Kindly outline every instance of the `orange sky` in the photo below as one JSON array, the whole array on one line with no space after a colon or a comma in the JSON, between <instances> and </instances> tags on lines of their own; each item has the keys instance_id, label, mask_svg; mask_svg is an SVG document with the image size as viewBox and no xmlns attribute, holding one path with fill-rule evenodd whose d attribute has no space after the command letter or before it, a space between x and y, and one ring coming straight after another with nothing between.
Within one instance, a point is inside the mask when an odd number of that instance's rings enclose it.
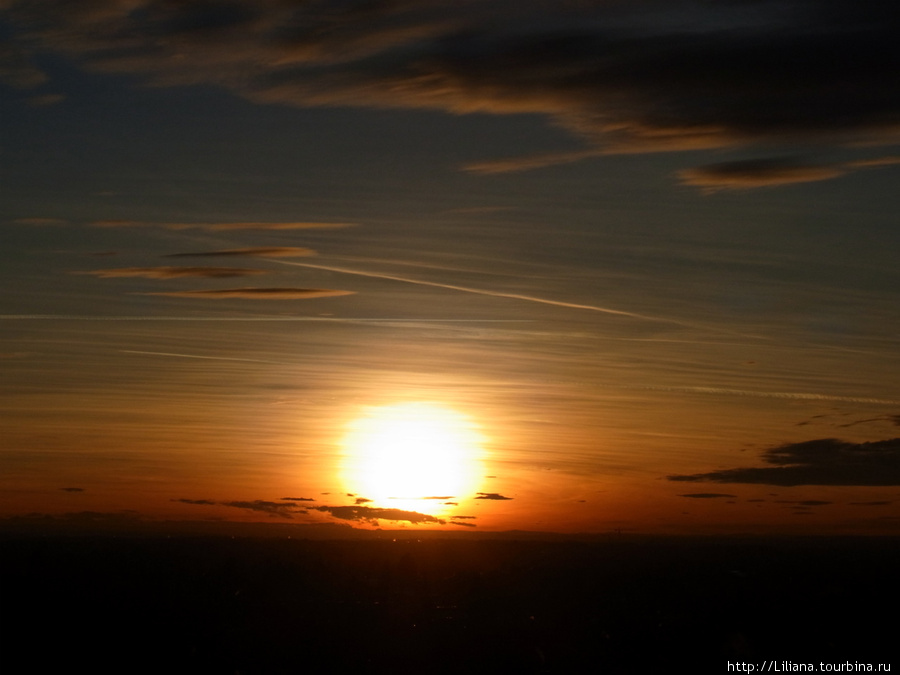
<instances>
[{"instance_id":1,"label":"orange sky","mask_svg":"<svg viewBox=\"0 0 900 675\"><path fill-rule=\"evenodd\" d=\"M449 17L443 3L333 4L299 14L281 0L188 8L153 2L64 5L49 0L39 6L11 2L0 13L9 58L3 74L3 179L0 183L0 416L0 519L88 513L150 521L240 521L473 531L713 533L893 533L900 514L900 376L896 134L896 20L837 4L829 10L796 0L793 14L763 2L752 17L740 7L647 2L630 5L472 3ZM835 73L835 51L855 56ZM834 82L854 82L851 97Z\"/></svg>"}]
</instances>

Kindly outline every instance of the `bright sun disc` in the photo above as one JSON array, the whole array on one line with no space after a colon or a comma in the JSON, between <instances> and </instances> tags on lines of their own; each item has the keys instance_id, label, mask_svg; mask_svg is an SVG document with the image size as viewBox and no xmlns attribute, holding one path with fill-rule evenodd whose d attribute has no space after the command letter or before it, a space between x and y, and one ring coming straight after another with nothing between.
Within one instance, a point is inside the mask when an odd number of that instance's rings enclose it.
<instances>
[{"instance_id":1,"label":"bright sun disc","mask_svg":"<svg viewBox=\"0 0 900 675\"><path fill-rule=\"evenodd\" d=\"M480 473L481 436L472 421L455 411L432 404L408 403L368 409L367 414L353 422L344 441L345 452L344 479L347 489L382 506L401 506L397 501L420 500L438 497L456 497L476 491Z\"/></svg>"}]
</instances>

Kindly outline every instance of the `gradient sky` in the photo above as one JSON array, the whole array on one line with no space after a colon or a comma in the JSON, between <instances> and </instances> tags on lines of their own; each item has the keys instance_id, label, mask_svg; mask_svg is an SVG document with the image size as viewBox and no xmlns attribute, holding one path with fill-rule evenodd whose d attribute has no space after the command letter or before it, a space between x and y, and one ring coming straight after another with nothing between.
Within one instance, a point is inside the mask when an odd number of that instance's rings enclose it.
<instances>
[{"instance_id":1,"label":"gradient sky","mask_svg":"<svg viewBox=\"0 0 900 675\"><path fill-rule=\"evenodd\" d=\"M0 5L0 275L0 517L94 515L149 520L216 520L348 524L357 527L671 533L895 533L900 525L900 189L899 8L879 0L696 1L286 0L171 2L157 0L1 0ZM390 484L391 461L420 466L406 484Z\"/></svg>"}]
</instances>

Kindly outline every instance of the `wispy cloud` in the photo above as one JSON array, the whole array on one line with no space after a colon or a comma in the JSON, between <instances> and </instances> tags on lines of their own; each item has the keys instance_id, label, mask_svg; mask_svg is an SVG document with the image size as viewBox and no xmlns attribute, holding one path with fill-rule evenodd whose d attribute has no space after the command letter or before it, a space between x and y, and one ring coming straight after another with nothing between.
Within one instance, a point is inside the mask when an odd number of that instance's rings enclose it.
<instances>
[{"instance_id":1,"label":"wispy cloud","mask_svg":"<svg viewBox=\"0 0 900 675\"><path fill-rule=\"evenodd\" d=\"M488 174L496 174L526 171L552 166L572 163L607 154L604 150L590 149L563 153L551 153L476 162L465 165L463 169L471 173Z\"/></svg>"},{"instance_id":2,"label":"wispy cloud","mask_svg":"<svg viewBox=\"0 0 900 675\"><path fill-rule=\"evenodd\" d=\"M858 170L880 168L897 165L900 161L898 157L891 156L859 160L831 165L803 163L783 158L770 158L739 161L715 164L682 170L678 174L682 183L702 188L706 192L779 186L788 184L814 182L833 179Z\"/></svg>"},{"instance_id":3,"label":"wispy cloud","mask_svg":"<svg viewBox=\"0 0 900 675\"><path fill-rule=\"evenodd\" d=\"M99 220L90 222L89 225L93 227L104 228L135 227L146 225L147 224L139 221L124 219L107 219L105 220Z\"/></svg>"},{"instance_id":4,"label":"wispy cloud","mask_svg":"<svg viewBox=\"0 0 900 675\"><path fill-rule=\"evenodd\" d=\"M20 225L39 226L59 226L66 225L68 221L58 218L36 217L30 217L28 218L18 218L11 221L12 223Z\"/></svg>"},{"instance_id":5,"label":"wispy cloud","mask_svg":"<svg viewBox=\"0 0 900 675\"><path fill-rule=\"evenodd\" d=\"M821 439L775 447L764 452L761 457L768 466L734 468L689 475L669 475L668 480L684 482L744 483L786 486L809 485L888 486L900 486L900 437L876 442L854 443L833 439Z\"/></svg>"},{"instance_id":6,"label":"wispy cloud","mask_svg":"<svg viewBox=\"0 0 900 675\"><path fill-rule=\"evenodd\" d=\"M865 397L835 394L824 394L808 392L785 392L736 389L716 387L696 387L642 386L638 388L652 391L673 392L706 395L716 395L794 400L829 401L883 405L900 405L900 400L888 399L881 399ZM632 388L624 384L623 388Z\"/></svg>"},{"instance_id":7,"label":"wispy cloud","mask_svg":"<svg viewBox=\"0 0 900 675\"><path fill-rule=\"evenodd\" d=\"M163 257L178 258L227 257L303 257L315 255L315 251L309 248L297 247L250 247L246 248L219 250L211 251L189 252L169 254Z\"/></svg>"},{"instance_id":8,"label":"wispy cloud","mask_svg":"<svg viewBox=\"0 0 900 675\"><path fill-rule=\"evenodd\" d=\"M32 96L27 99L29 105L33 107L45 107L55 105L65 100L66 96L62 94L55 94L49 93L40 95Z\"/></svg>"},{"instance_id":9,"label":"wispy cloud","mask_svg":"<svg viewBox=\"0 0 900 675\"><path fill-rule=\"evenodd\" d=\"M708 191L755 188L827 180L843 175L845 171L836 166L824 166L806 165L779 159L767 159L730 162L682 170L678 175L682 183L703 188Z\"/></svg>"},{"instance_id":10,"label":"wispy cloud","mask_svg":"<svg viewBox=\"0 0 900 675\"><path fill-rule=\"evenodd\" d=\"M154 292L142 293L142 295L150 295L202 299L234 299L232 298L275 300L291 300L341 296L355 293L351 291L324 289L290 288L262 288L249 287L245 288L188 290L164 292Z\"/></svg>"},{"instance_id":11,"label":"wispy cloud","mask_svg":"<svg viewBox=\"0 0 900 675\"><path fill-rule=\"evenodd\" d=\"M228 267L184 267L163 266L159 267L138 267L92 270L88 271L74 272L74 274L91 275L100 278L127 278L131 277L166 280L190 277L209 278L229 278L250 276L267 274L267 271L252 269Z\"/></svg>"},{"instance_id":12,"label":"wispy cloud","mask_svg":"<svg viewBox=\"0 0 900 675\"><path fill-rule=\"evenodd\" d=\"M259 363L276 363L276 362L259 359L240 357L230 357L216 356L170 352L150 351L144 350L119 350L120 353L155 356L159 356L180 358L225 361Z\"/></svg>"},{"instance_id":13,"label":"wispy cloud","mask_svg":"<svg viewBox=\"0 0 900 675\"><path fill-rule=\"evenodd\" d=\"M479 492L475 498L479 500L512 500L512 497L508 497L498 493L489 493Z\"/></svg>"},{"instance_id":14,"label":"wispy cloud","mask_svg":"<svg viewBox=\"0 0 900 675\"><path fill-rule=\"evenodd\" d=\"M849 169L857 169L878 168L888 166L895 166L900 164L900 156L885 156L875 158L858 160L845 163L844 166Z\"/></svg>"},{"instance_id":15,"label":"wispy cloud","mask_svg":"<svg viewBox=\"0 0 900 675\"><path fill-rule=\"evenodd\" d=\"M354 227L354 223L325 222L236 222L232 223L166 223L161 225L167 229L179 230L197 229L216 232L244 230L283 231L291 230L336 229Z\"/></svg>"},{"instance_id":16,"label":"wispy cloud","mask_svg":"<svg viewBox=\"0 0 900 675\"><path fill-rule=\"evenodd\" d=\"M89 225L102 228L152 227L175 231L190 230L199 230L217 232L248 230L265 231L321 230L353 227L355 223L300 221L278 222L250 221L203 223L187 223L153 222L124 219L93 220Z\"/></svg>"}]
</instances>

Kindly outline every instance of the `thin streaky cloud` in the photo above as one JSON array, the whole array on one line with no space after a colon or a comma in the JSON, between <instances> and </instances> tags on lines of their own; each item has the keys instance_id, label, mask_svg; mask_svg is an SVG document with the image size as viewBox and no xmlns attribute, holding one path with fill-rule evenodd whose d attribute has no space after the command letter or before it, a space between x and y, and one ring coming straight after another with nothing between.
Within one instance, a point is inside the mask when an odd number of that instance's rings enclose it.
<instances>
[{"instance_id":1,"label":"thin streaky cloud","mask_svg":"<svg viewBox=\"0 0 900 675\"><path fill-rule=\"evenodd\" d=\"M276 362L258 359L231 357L225 357L191 354L162 352L142 350L117 350L121 353L141 355L161 356L182 358L195 359L225 361L245 362L258 363L278 363Z\"/></svg>"},{"instance_id":2,"label":"thin streaky cloud","mask_svg":"<svg viewBox=\"0 0 900 675\"><path fill-rule=\"evenodd\" d=\"M844 166L851 169L857 169L876 168L888 166L892 166L900 164L900 156L887 156L883 157L861 160L857 160L845 163Z\"/></svg>"},{"instance_id":3,"label":"thin streaky cloud","mask_svg":"<svg viewBox=\"0 0 900 675\"><path fill-rule=\"evenodd\" d=\"M55 105L65 100L66 96L62 94L46 94L44 95L34 96L27 99L28 104L33 107L45 107Z\"/></svg>"},{"instance_id":4,"label":"thin streaky cloud","mask_svg":"<svg viewBox=\"0 0 900 675\"><path fill-rule=\"evenodd\" d=\"M107 220L99 220L90 222L89 225L93 227L107 228L126 227L135 227L147 225L147 223L132 220L122 219L111 219Z\"/></svg>"},{"instance_id":5,"label":"thin streaky cloud","mask_svg":"<svg viewBox=\"0 0 900 675\"><path fill-rule=\"evenodd\" d=\"M834 395L800 392L771 392L711 387L676 387L644 386L640 389L667 392L697 394L721 395L796 400L830 401L884 405L900 405L899 400L851 396Z\"/></svg>"},{"instance_id":6,"label":"thin streaky cloud","mask_svg":"<svg viewBox=\"0 0 900 675\"><path fill-rule=\"evenodd\" d=\"M230 299L235 298L273 300L291 300L341 296L354 294L353 291L326 289L294 288L271 288L245 287L247 288L190 290L178 291L140 293L146 295L202 299Z\"/></svg>"},{"instance_id":7,"label":"thin streaky cloud","mask_svg":"<svg viewBox=\"0 0 900 675\"><path fill-rule=\"evenodd\" d=\"M41 226L55 226L66 225L67 221L58 218L38 217L29 217L27 218L20 218L14 219L10 222L20 225Z\"/></svg>"},{"instance_id":8,"label":"thin streaky cloud","mask_svg":"<svg viewBox=\"0 0 900 675\"><path fill-rule=\"evenodd\" d=\"M268 274L263 270L229 267L184 267L163 266L159 267L136 267L103 269L73 272L73 274L94 276L98 278L143 278L164 280L190 277L209 278L232 278Z\"/></svg>"},{"instance_id":9,"label":"thin streaky cloud","mask_svg":"<svg viewBox=\"0 0 900 675\"><path fill-rule=\"evenodd\" d=\"M172 230L180 230L197 229L216 232L242 230L265 230L276 231L322 229L338 229L354 227L355 223L325 222L237 222L233 223L167 223L161 224L164 228Z\"/></svg>"},{"instance_id":10,"label":"thin streaky cloud","mask_svg":"<svg viewBox=\"0 0 900 675\"><path fill-rule=\"evenodd\" d=\"M608 151L597 149L587 149L578 151L558 153L552 153L483 161L468 164L463 166L463 170L474 173L487 175L520 172L572 163L608 154Z\"/></svg>"},{"instance_id":11,"label":"thin streaky cloud","mask_svg":"<svg viewBox=\"0 0 900 675\"><path fill-rule=\"evenodd\" d=\"M175 258L204 257L241 257L245 256L254 257L301 257L312 256L316 254L314 250L302 247L252 247L247 248L194 252L189 252L170 254L162 257Z\"/></svg>"}]
</instances>

